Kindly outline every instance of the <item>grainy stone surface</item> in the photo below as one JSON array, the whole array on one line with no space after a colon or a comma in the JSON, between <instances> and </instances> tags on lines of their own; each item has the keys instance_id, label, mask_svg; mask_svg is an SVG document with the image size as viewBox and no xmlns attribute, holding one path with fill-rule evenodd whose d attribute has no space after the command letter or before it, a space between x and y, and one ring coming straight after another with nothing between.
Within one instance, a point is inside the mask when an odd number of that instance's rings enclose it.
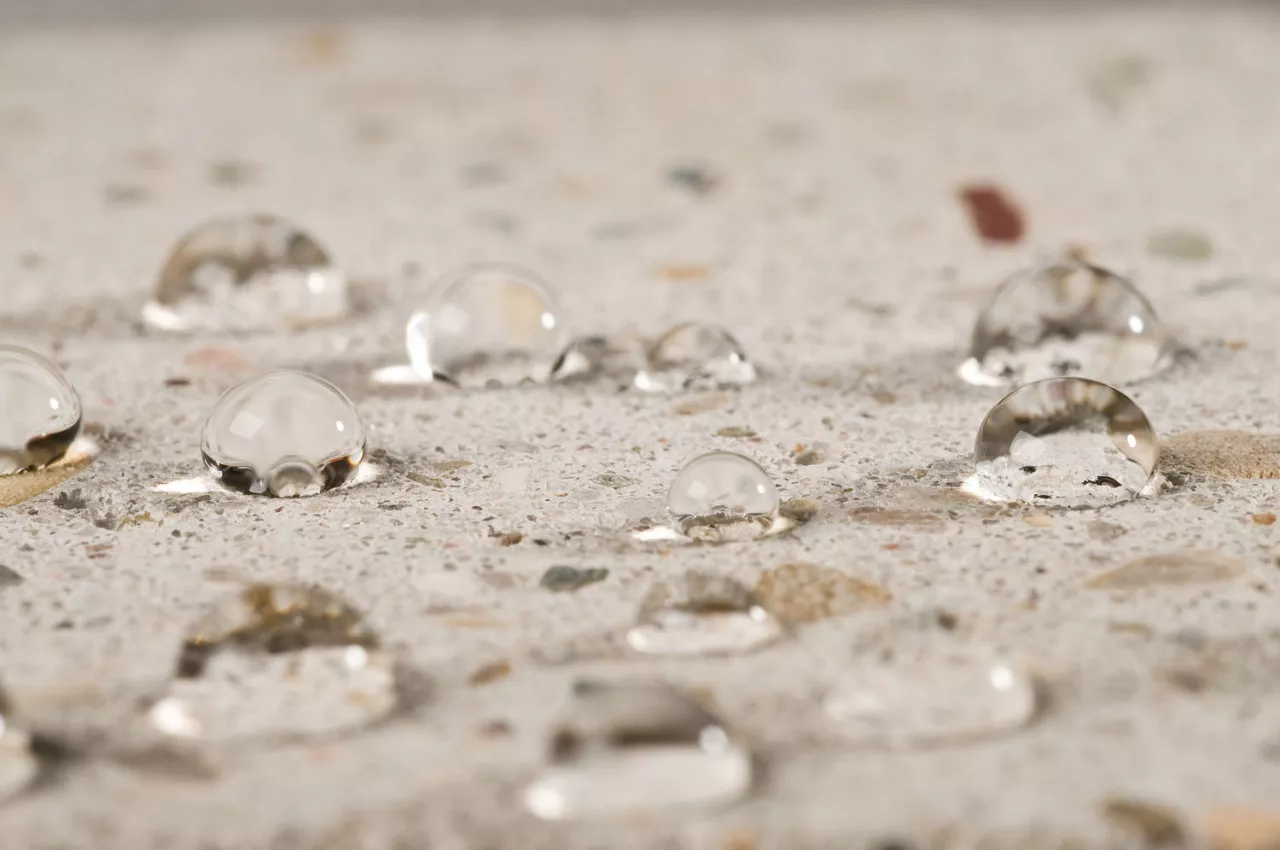
<instances>
[{"instance_id":1,"label":"grainy stone surface","mask_svg":"<svg viewBox=\"0 0 1280 850\"><path fill-rule=\"evenodd\" d=\"M233 585L254 580L314 582L350 598L426 681L421 705L405 717L344 741L213 754L214 773L164 770L164 758L90 759L0 811L4 847L134 850L477 848L841 848L893 839L919 847L1122 846L1103 813L1108 799L1151 800L1196 836L1239 847L1275 817L1280 776L1280 530L1251 518L1277 511L1275 486L1258 463L1210 474L1222 450L1170 454L1198 459L1156 496L1101 511L1057 513L984 505L957 495L980 419L998 397L954 378L976 309L1005 273L1066 249L1136 279L1196 356L1131 392L1161 433L1276 431L1280 192L1280 15L1263 5L1089 7L1088 15L1063 7L1018 12L868 8L857 14L405 22L76 31L6 27L0 35L0 336L52 353L79 387L102 454L0 514L0 561L26 579L0 593L0 679L43 725L78 724L109 739L117 714L85 708L165 678L189 620ZM361 376L399 356L400 323L436 273L481 258L529 263L560 287L566 321L579 332L656 334L678 320L713 320L730 328L765 374L756 386L687 398L644 397L597 383L490 393L377 391ZM701 695L760 752L759 790L732 808L578 827L536 823L517 806L571 682L580 677L660 677ZM286 337L165 339L139 332L136 317L172 240L209 215L261 210L292 217L320 238L367 292L371 308L347 324ZM957 634L1020 654L1043 678L1047 708L1030 728L990 741L910 753L855 751L832 744L816 707L826 685L854 654L942 620ZM353 397L367 422L378 478L299 502L154 492L155 484L199 475L199 424L218 393L245 375L273 366L304 366L335 378ZM753 585L784 564L817 564L883 590L883 603L799 626L791 638L750 656L675 661L572 648L629 626L653 576L699 568ZM641 548L624 531L660 514L670 477L691 456L718 447L752 454L812 519L789 536L729 547ZM1243 567L1214 583L1090 590L1088 579L1139 558L1193 549ZM974 230L958 193L967 185L1000 186L1026 218L1018 244L986 244ZM1194 263L1148 252L1151 233L1202 232L1214 254ZM607 580L551 594L538 581L555 565L609 569ZM511 672L467 683L499 658Z\"/></svg>"}]
</instances>

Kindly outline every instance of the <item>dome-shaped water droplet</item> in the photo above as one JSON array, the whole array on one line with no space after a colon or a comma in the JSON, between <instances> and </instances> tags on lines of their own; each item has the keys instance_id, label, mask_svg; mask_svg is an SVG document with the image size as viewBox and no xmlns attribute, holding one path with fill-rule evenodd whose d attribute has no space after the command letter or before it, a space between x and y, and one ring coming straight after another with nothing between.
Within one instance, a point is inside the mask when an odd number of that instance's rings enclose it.
<instances>
[{"instance_id":1,"label":"dome-shaped water droplet","mask_svg":"<svg viewBox=\"0 0 1280 850\"><path fill-rule=\"evenodd\" d=\"M39 770L39 764L30 747L30 736L12 724L12 707L5 692L0 689L0 802L26 789L35 779Z\"/></svg>"},{"instance_id":2,"label":"dome-shaped water droplet","mask_svg":"<svg viewBox=\"0 0 1280 850\"><path fill-rule=\"evenodd\" d=\"M447 275L435 285L425 304L410 319L406 328L406 344L413 369L424 379L444 379L468 388L512 386L528 382L547 382L565 346L557 305L549 286L531 271L504 264L469 265Z\"/></svg>"},{"instance_id":3,"label":"dome-shaped water droplet","mask_svg":"<svg viewBox=\"0 0 1280 850\"><path fill-rule=\"evenodd\" d=\"M348 479L363 460L365 445L364 426L353 404L337 387L314 375L294 370L279 370L258 375L231 388L218 400L204 425L202 446L205 465L224 486L240 492L285 497L311 495L339 485Z\"/></svg>"},{"instance_id":4,"label":"dome-shaped water droplet","mask_svg":"<svg viewBox=\"0 0 1280 850\"><path fill-rule=\"evenodd\" d=\"M779 502L778 494L768 474L753 460L733 452L715 451L700 456L687 463L678 473L669 490L667 508L680 532L693 539L715 541L753 538L768 532L778 514Z\"/></svg>"},{"instance_id":5,"label":"dome-shaped water droplet","mask_svg":"<svg viewBox=\"0 0 1280 850\"><path fill-rule=\"evenodd\" d=\"M81 426L81 406L77 394L61 370L53 363L36 353L16 346L0 345L0 475L41 467L61 457L77 436Z\"/></svg>"},{"instance_id":6,"label":"dome-shaped water droplet","mask_svg":"<svg viewBox=\"0 0 1280 850\"><path fill-rule=\"evenodd\" d=\"M1052 377L1083 376L1113 384L1132 383L1148 377L1165 368L1171 359L1172 342L1146 298L1126 279L1104 269L1073 261L1060 261L1018 273L1002 284L982 311L975 325L968 359L960 366L960 376L971 383L992 386L1011 386Z\"/></svg>"},{"instance_id":7,"label":"dome-shaped water droplet","mask_svg":"<svg viewBox=\"0 0 1280 850\"><path fill-rule=\"evenodd\" d=\"M1106 384L1082 378L1055 378L1028 384L1013 391L993 407L980 426L975 446L976 474L967 488L987 498L1064 507L1100 506L1128 500L1140 494L1153 476L1158 458L1158 443L1153 429L1144 412L1127 396Z\"/></svg>"},{"instance_id":8,"label":"dome-shaped water droplet","mask_svg":"<svg viewBox=\"0 0 1280 850\"><path fill-rule=\"evenodd\" d=\"M379 638L352 606L330 593L303 585L253 585L217 602L189 628L179 654L176 675L164 697L152 704L147 716L164 734L218 741L263 737L299 737L327 735L363 727L388 715L398 703L393 660L379 648Z\"/></svg>"},{"instance_id":9,"label":"dome-shaped water droplet","mask_svg":"<svg viewBox=\"0 0 1280 850\"><path fill-rule=\"evenodd\" d=\"M636 373L633 383L638 390L657 392L726 388L751 383L756 379L756 370L737 341L727 330L715 325L689 322L674 326L655 342L648 352L646 367Z\"/></svg>"},{"instance_id":10,"label":"dome-shaped water droplet","mask_svg":"<svg viewBox=\"0 0 1280 850\"><path fill-rule=\"evenodd\" d=\"M269 214L209 220L182 237L172 250L162 270L154 296L143 309L143 318L150 326L167 331L255 332L291 329L340 319L350 309L345 275L332 264L326 251L308 234L289 222Z\"/></svg>"},{"instance_id":11,"label":"dome-shaped water droplet","mask_svg":"<svg viewBox=\"0 0 1280 850\"><path fill-rule=\"evenodd\" d=\"M675 806L711 805L736 800L748 792L752 778L751 757L719 720L687 696L661 683L607 683L581 682L576 685L566 718L552 739L550 762L524 790L525 804L534 815L547 820L565 820L665 812Z\"/></svg>"},{"instance_id":12,"label":"dome-shaped water droplet","mask_svg":"<svg viewBox=\"0 0 1280 850\"><path fill-rule=\"evenodd\" d=\"M777 640L784 632L783 626L759 601L751 590L732 578L690 570L684 576L659 581L650 591L641 606L636 625L627 632L627 643L636 652L661 655L701 655L749 652Z\"/></svg>"},{"instance_id":13,"label":"dome-shaped water droplet","mask_svg":"<svg viewBox=\"0 0 1280 850\"><path fill-rule=\"evenodd\" d=\"M878 653L855 664L828 693L823 708L843 739L865 745L903 747L988 736L1025 726L1036 711L1035 679L1023 666L986 647L929 645L897 648L891 653Z\"/></svg>"}]
</instances>

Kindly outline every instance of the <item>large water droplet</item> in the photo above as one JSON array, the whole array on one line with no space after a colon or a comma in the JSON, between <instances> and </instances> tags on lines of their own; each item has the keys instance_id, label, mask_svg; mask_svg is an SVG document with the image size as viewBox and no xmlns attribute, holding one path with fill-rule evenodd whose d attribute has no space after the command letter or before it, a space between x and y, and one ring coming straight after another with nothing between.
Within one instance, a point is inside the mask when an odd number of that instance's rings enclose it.
<instances>
[{"instance_id":1,"label":"large water droplet","mask_svg":"<svg viewBox=\"0 0 1280 850\"><path fill-rule=\"evenodd\" d=\"M1156 435L1144 412L1128 396L1101 382L1080 378L1056 378L1036 382L1015 389L990 410L979 429L975 447L976 473L965 488L985 498L1063 507L1102 506L1132 499L1141 493L1153 476L1159 455Z\"/></svg>"},{"instance_id":2,"label":"large water droplet","mask_svg":"<svg viewBox=\"0 0 1280 850\"><path fill-rule=\"evenodd\" d=\"M770 476L753 460L733 452L715 451L700 456L687 463L678 473L669 490L667 508L679 531L691 539L713 542L755 538L770 531L778 517L779 498Z\"/></svg>"},{"instance_id":3,"label":"large water droplet","mask_svg":"<svg viewBox=\"0 0 1280 850\"><path fill-rule=\"evenodd\" d=\"M751 590L732 578L690 570L684 576L660 581L651 590L642 603L636 624L627 634L627 643L636 652L661 655L703 655L748 652L777 640L784 632L783 626L759 601Z\"/></svg>"},{"instance_id":4,"label":"large water droplet","mask_svg":"<svg viewBox=\"0 0 1280 850\"><path fill-rule=\"evenodd\" d=\"M537 816L550 821L654 813L676 806L709 805L733 801L748 792L752 777L751 756L719 720L692 699L661 683L607 683L581 682L575 686L567 716L551 742L551 761L524 790L525 805Z\"/></svg>"},{"instance_id":5,"label":"large water droplet","mask_svg":"<svg viewBox=\"0 0 1280 850\"><path fill-rule=\"evenodd\" d=\"M337 387L316 376L293 370L277 370L248 379L227 391L214 406L204 426L202 448L205 465L223 485L238 492L285 497L311 495L344 483L361 463L365 448L364 426L353 404Z\"/></svg>"},{"instance_id":6,"label":"large water droplet","mask_svg":"<svg viewBox=\"0 0 1280 850\"><path fill-rule=\"evenodd\" d=\"M202 330L224 332L274 331L333 321L349 312L346 276L332 264L326 251L309 235L291 223L271 214L209 220L179 239L162 269L155 293L143 310L143 319L152 327L167 331Z\"/></svg>"},{"instance_id":7,"label":"large water droplet","mask_svg":"<svg viewBox=\"0 0 1280 850\"><path fill-rule=\"evenodd\" d=\"M366 726L388 715L397 705L396 675L392 659L379 648L379 639L355 608L328 592L307 586L255 584L217 602L189 628L178 658L176 674L165 696L150 706L149 719L164 734L214 741L264 737L306 737L335 734Z\"/></svg>"},{"instance_id":8,"label":"large water droplet","mask_svg":"<svg viewBox=\"0 0 1280 850\"><path fill-rule=\"evenodd\" d=\"M941 646L929 644L915 647L900 647L858 661L827 694L823 708L842 738L858 744L903 747L993 735L1027 725L1036 711L1035 678L1021 665L988 648L971 646Z\"/></svg>"},{"instance_id":9,"label":"large water droplet","mask_svg":"<svg viewBox=\"0 0 1280 850\"><path fill-rule=\"evenodd\" d=\"M756 380L756 370L735 338L720 326L689 322L676 325L667 331L648 351L646 367L636 373L633 383L637 389L654 392L718 389L748 384Z\"/></svg>"},{"instance_id":10,"label":"large water droplet","mask_svg":"<svg viewBox=\"0 0 1280 850\"><path fill-rule=\"evenodd\" d=\"M512 386L528 382L547 382L564 348L564 337L554 296L549 286L531 271L504 264L469 265L445 276L434 287L424 306L410 318L406 328L406 343L412 367L424 380L443 379L468 388Z\"/></svg>"},{"instance_id":11,"label":"large water droplet","mask_svg":"<svg viewBox=\"0 0 1280 850\"><path fill-rule=\"evenodd\" d=\"M1020 272L1001 285L980 314L973 333L969 356L959 369L960 376L971 383L989 386L1011 386L1046 378L1079 375L1114 384L1132 383L1148 377L1165 368L1171 360L1172 342L1146 298L1128 280L1104 269L1073 261L1062 261Z\"/></svg>"},{"instance_id":12,"label":"large water droplet","mask_svg":"<svg viewBox=\"0 0 1280 850\"><path fill-rule=\"evenodd\" d=\"M78 434L81 426L81 405L76 392L61 370L53 363L36 353L16 346L0 345L0 474L8 474L42 467L62 456Z\"/></svg>"},{"instance_id":13,"label":"large water droplet","mask_svg":"<svg viewBox=\"0 0 1280 850\"><path fill-rule=\"evenodd\" d=\"M30 785L39 771L39 764L30 747L30 738L28 734L12 725L12 709L5 691L0 690L0 802L18 793Z\"/></svg>"}]
</instances>

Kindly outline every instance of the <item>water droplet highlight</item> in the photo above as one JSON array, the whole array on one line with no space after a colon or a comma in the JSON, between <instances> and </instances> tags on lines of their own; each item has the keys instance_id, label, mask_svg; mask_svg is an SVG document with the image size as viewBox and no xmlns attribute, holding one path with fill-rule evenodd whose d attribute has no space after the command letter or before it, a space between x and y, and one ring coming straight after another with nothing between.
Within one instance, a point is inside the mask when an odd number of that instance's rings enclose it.
<instances>
[{"instance_id":1,"label":"water droplet highlight","mask_svg":"<svg viewBox=\"0 0 1280 850\"><path fill-rule=\"evenodd\" d=\"M12 708L6 693L0 689L0 802L28 788L39 772L39 763L30 747L30 736L12 724Z\"/></svg>"},{"instance_id":2,"label":"water droplet highlight","mask_svg":"<svg viewBox=\"0 0 1280 850\"><path fill-rule=\"evenodd\" d=\"M312 495L347 482L365 457L365 427L353 404L337 387L316 376L293 370L277 370L248 379L227 391L213 407L203 428L202 453L207 468L223 486L241 493L285 497Z\"/></svg>"},{"instance_id":3,"label":"water droplet highlight","mask_svg":"<svg viewBox=\"0 0 1280 850\"><path fill-rule=\"evenodd\" d=\"M35 352L16 346L0 345L0 475L41 468L63 456L80 431L82 420L81 406L77 393L61 370L53 363Z\"/></svg>"},{"instance_id":4,"label":"water droplet highlight","mask_svg":"<svg viewBox=\"0 0 1280 850\"><path fill-rule=\"evenodd\" d=\"M690 570L684 576L660 581L650 591L641 605L636 624L627 633L626 642L635 652L658 655L711 655L749 652L778 640L784 632L783 624L763 606L750 589L732 578Z\"/></svg>"},{"instance_id":5,"label":"water droplet highlight","mask_svg":"<svg viewBox=\"0 0 1280 850\"><path fill-rule=\"evenodd\" d=\"M176 675L165 695L150 706L147 718L165 735L218 742L267 737L291 738L330 735L363 727L387 716L397 705L396 673L391 657L379 649L380 641L359 612L339 597L317 588L284 584L257 584L217 601L188 631L179 654Z\"/></svg>"},{"instance_id":6,"label":"water droplet highlight","mask_svg":"<svg viewBox=\"0 0 1280 850\"><path fill-rule=\"evenodd\" d=\"M292 223L270 214L209 220L178 240L161 271L155 294L143 309L143 320L151 327L165 331L261 332L285 330L333 321L347 314L350 305L345 275L333 265L325 249L308 234Z\"/></svg>"},{"instance_id":7,"label":"water droplet highlight","mask_svg":"<svg viewBox=\"0 0 1280 850\"><path fill-rule=\"evenodd\" d=\"M694 540L717 542L755 538L774 531L778 518L779 497L768 474L753 460L737 453L717 451L699 456L685 465L675 477L668 494L667 509L680 533Z\"/></svg>"},{"instance_id":8,"label":"water droplet highlight","mask_svg":"<svg viewBox=\"0 0 1280 850\"><path fill-rule=\"evenodd\" d=\"M477 264L458 269L437 282L423 307L412 315L406 326L406 344L411 364L423 380L445 380L466 388L488 388L547 382L566 345L555 296L548 285L532 271L505 264Z\"/></svg>"},{"instance_id":9,"label":"water droplet highlight","mask_svg":"<svg viewBox=\"0 0 1280 850\"><path fill-rule=\"evenodd\" d=\"M1061 261L1020 272L1004 282L981 312L973 331L968 359L959 367L959 375L970 383L986 386L1012 386L1052 377L1083 376L1117 385L1140 381L1166 368L1172 359L1173 345L1150 303L1130 281L1102 268L1072 261Z\"/></svg>"},{"instance_id":10,"label":"water droplet highlight","mask_svg":"<svg viewBox=\"0 0 1280 850\"><path fill-rule=\"evenodd\" d=\"M728 388L752 383L757 377L756 370L737 341L727 330L715 325L689 322L676 325L659 338L648 351L646 367L634 374L633 385L638 389L651 392L693 391Z\"/></svg>"},{"instance_id":11,"label":"water droplet highlight","mask_svg":"<svg viewBox=\"0 0 1280 850\"><path fill-rule=\"evenodd\" d=\"M1141 494L1155 474L1159 451L1156 435L1144 412L1127 396L1104 383L1082 378L1054 378L1016 388L990 410L980 427L975 446L976 474L966 485L966 489L984 498L1063 507L1098 507L1129 500Z\"/></svg>"},{"instance_id":12,"label":"water droplet highlight","mask_svg":"<svg viewBox=\"0 0 1280 850\"><path fill-rule=\"evenodd\" d=\"M651 813L677 806L704 806L730 802L745 795L752 782L751 756L721 721L689 697L662 683L618 683L579 682L575 685L569 710L551 742L550 762L524 790L526 808L543 820L567 820Z\"/></svg>"},{"instance_id":13,"label":"water droplet highlight","mask_svg":"<svg viewBox=\"0 0 1280 850\"><path fill-rule=\"evenodd\" d=\"M901 748L989 736L1017 729L1029 723L1036 711L1035 679L1022 665L989 648L976 646L930 646L902 647L858 661L825 696L824 711L843 739L857 744Z\"/></svg>"}]
</instances>

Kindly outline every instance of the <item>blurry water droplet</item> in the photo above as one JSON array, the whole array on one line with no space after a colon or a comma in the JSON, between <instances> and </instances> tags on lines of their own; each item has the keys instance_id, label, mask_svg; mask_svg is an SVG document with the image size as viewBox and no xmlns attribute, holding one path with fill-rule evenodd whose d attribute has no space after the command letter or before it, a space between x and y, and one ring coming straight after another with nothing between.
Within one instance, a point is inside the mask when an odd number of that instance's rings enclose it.
<instances>
[{"instance_id":1,"label":"blurry water droplet","mask_svg":"<svg viewBox=\"0 0 1280 850\"><path fill-rule=\"evenodd\" d=\"M1030 721L1036 710L1035 680L1025 668L989 648L969 646L928 646L904 647L859 660L829 692L823 705L828 718L836 725L842 738L860 744L893 747L904 747L986 736L1020 728Z\"/></svg>"},{"instance_id":2,"label":"blurry water droplet","mask_svg":"<svg viewBox=\"0 0 1280 850\"><path fill-rule=\"evenodd\" d=\"M76 392L61 370L53 363L36 353L16 346L0 345L0 474L8 474L42 467L62 456L74 441L81 427L81 405Z\"/></svg>"},{"instance_id":3,"label":"blurry water droplet","mask_svg":"<svg viewBox=\"0 0 1280 850\"><path fill-rule=\"evenodd\" d=\"M524 803L533 814L545 820L567 820L664 812L675 806L711 805L734 801L748 792L752 777L751 756L718 719L689 697L661 683L577 683L565 719L551 741L550 762L524 790Z\"/></svg>"},{"instance_id":4,"label":"blurry water droplet","mask_svg":"<svg viewBox=\"0 0 1280 850\"><path fill-rule=\"evenodd\" d=\"M729 332L719 326L697 323L682 323L668 330L649 350L646 367L635 374L633 384L637 389L654 392L718 389L747 384L756 380L756 371L737 341Z\"/></svg>"},{"instance_id":5,"label":"blurry water droplet","mask_svg":"<svg viewBox=\"0 0 1280 850\"><path fill-rule=\"evenodd\" d=\"M496 387L548 381L564 347L564 335L554 297L548 285L531 271L504 264L478 264L461 268L438 281L423 307L409 319L406 329L406 342L411 364L424 380L443 379L468 388Z\"/></svg>"},{"instance_id":6,"label":"blurry water droplet","mask_svg":"<svg viewBox=\"0 0 1280 850\"><path fill-rule=\"evenodd\" d=\"M975 447L976 473L966 488L989 499L1066 507L1104 506L1138 497L1154 475L1159 451L1156 435L1144 412L1128 396L1102 383L1082 378L1059 378L1035 382L1016 389L992 408L980 426Z\"/></svg>"},{"instance_id":7,"label":"blurry water droplet","mask_svg":"<svg viewBox=\"0 0 1280 850\"><path fill-rule=\"evenodd\" d=\"M394 664L358 611L341 599L322 590L299 585L253 585L219 601L188 630L178 658L176 675L165 695L150 706L148 717L166 735L216 741L263 737L299 737L328 735L363 727L386 716L396 707L397 693Z\"/></svg>"},{"instance_id":8,"label":"blurry water droplet","mask_svg":"<svg viewBox=\"0 0 1280 850\"><path fill-rule=\"evenodd\" d=\"M660 581L651 590L641 605L636 624L627 633L627 643L636 652L660 655L703 655L748 652L777 640L783 633L783 626L756 598L753 592L733 578L689 570L684 576Z\"/></svg>"},{"instance_id":9,"label":"blurry water droplet","mask_svg":"<svg viewBox=\"0 0 1280 850\"><path fill-rule=\"evenodd\" d=\"M693 539L714 542L754 538L771 531L778 519L779 498L770 476L753 460L733 452L717 451L699 456L685 465L673 481L668 494L667 510L681 533Z\"/></svg>"},{"instance_id":10,"label":"blurry water droplet","mask_svg":"<svg viewBox=\"0 0 1280 850\"><path fill-rule=\"evenodd\" d=\"M353 404L338 388L316 376L294 370L277 370L248 379L227 391L214 406L203 428L202 451L206 466L223 485L238 492L286 497L312 495L344 483L364 460L365 438L364 426Z\"/></svg>"},{"instance_id":11,"label":"blurry water droplet","mask_svg":"<svg viewBox=\"0 0 1280 850\"><path fill-rule=\"evenodd\" d=\"M1127 280L1104 269L1070 260L1019 272L1002 284L982 311L975 326L968 358L958 370L964 381L984 386L1011 386L1046 378L1079 375L1117 385L1142 380L1164 369L1171 361L1172 343L1147 299Z\"/></svg>"},{"instance_id":12,"label":"blurry water droplet","mask_svg":"<svg viewBox=\"0 0 1280 850\"><path fill-rule=\"evenodd\" d=\"M155 293L143 310L143 319L152 327L167 331L192 331L245 332L282 330L337 320L349 311L346 277L332 264L326 251L309 235L291 223L270 214L209 220L182 237L172 250L162 270Z\"/></svg>"},{"instance_id":13,"label":"blurry water droplet","mask_svg":"<svg viewBox=\"0 0 1280 850\"><path fill-rule=\"evenodd\" d=\"M30 738L28 734L12 725L12 709L6 694L0 689L0 802L26 789L35 779L39 769L39 764L30 747Z\"/></svg>"}]
</instances>

